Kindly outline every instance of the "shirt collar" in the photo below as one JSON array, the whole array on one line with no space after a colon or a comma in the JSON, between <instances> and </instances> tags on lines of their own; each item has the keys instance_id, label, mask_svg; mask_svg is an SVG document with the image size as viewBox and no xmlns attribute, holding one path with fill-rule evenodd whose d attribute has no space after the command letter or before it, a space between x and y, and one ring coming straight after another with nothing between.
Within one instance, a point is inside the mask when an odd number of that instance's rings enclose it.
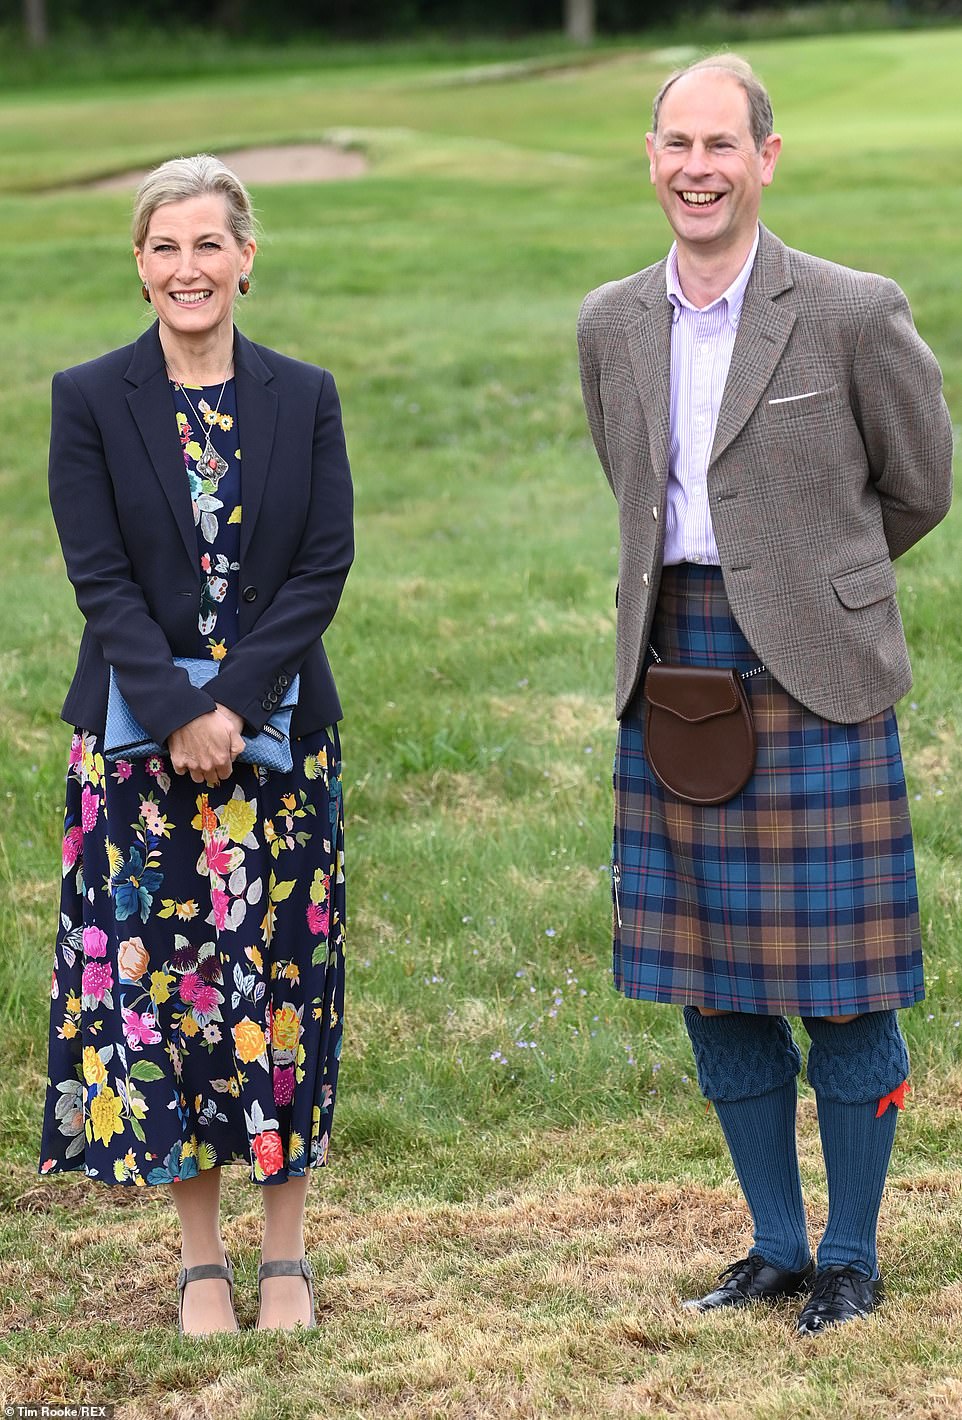
<instances>
[{"instance_id":1,"label":"shirt collar","mask_svg":"<svg viewBox=\"0 0 962 1420\"><path fill-rule=\"evenodd\" d=\"M688 301L682 290L678 273L677 243L673 243L668 255L666 266L666 278L667 296L673 307L673 321L677 321L682 307L700 314L716 309L723 301L726 305L729 322L733 328L737 329L748 283L753 267L758 248L760 231L756 229L754 242L744 265L727 290L707 307L697 308Z\"/></svg>"}]
</instances>

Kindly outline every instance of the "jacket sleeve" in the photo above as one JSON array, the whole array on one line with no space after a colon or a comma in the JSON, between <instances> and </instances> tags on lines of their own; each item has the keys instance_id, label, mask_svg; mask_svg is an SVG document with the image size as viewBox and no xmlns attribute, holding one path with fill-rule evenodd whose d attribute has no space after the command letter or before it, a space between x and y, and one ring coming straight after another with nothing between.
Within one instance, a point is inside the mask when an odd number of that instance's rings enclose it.
<instances>
[{"instance_id":1,"label":"jacket sleeve","mask_svg":"<svg viewBox=\"0 0 962 1420\"><path fill-rule=\"evenodd\" d=\"M885 281L866 315L859 334L853 366L853 405L869 460L871 472L881 504L884 529L892 560L902 555L945 517L952 497L952 425L942 393L941 373L933 354L917 334L906 298L894 282Z\"/></svg>"},{"instance_id":2,"label":"jacket sleeve","mask_svg":"<svg viewBox=\"0 0 962 1420\"><path fill-rule=\"evenodd\" d=\"M279 673L296 674L311 646L321 637L333 619L353 558L353 489L342 424L340 404L333 377L326 371L319 390L313 438L310 497L305 527L287 577L253 628L233 644L217 676L217 700L235 710L253 730L260 730L275 708L269 697L279 695Z\"/></svg>"},{"instance_id":3,"label":"jacket sleeve","mask_svg":"<svg viewBox=\"0 0 962 1420\"><path fill-rule=\"evenodd\" d=\"M150 613L143 592L135 582L118 517L99 426L81 391L68 371L57 374L53 380L49 480L50 501L69 578L73 586L78 607L116 674L121 690L138 719L160 745L174 729L215 708L213 699L204 691L192 686L184 670L174 666L167 637Z\"/></svg>"},{"instance_id":4,"label":"jacket sleeve","mask_svg":"<svg viewBox=\"0 0 962 1420\"><path fill-rule=\"evenodd\" d=\"M609 484L613 486L605 434L604 415L600 394L600 373L596 355L596 334L593 317L598 293L593 291L585 298L579 315L577 331L582 395L590 432L601 465Z\"/></svg>"}]
</instances>

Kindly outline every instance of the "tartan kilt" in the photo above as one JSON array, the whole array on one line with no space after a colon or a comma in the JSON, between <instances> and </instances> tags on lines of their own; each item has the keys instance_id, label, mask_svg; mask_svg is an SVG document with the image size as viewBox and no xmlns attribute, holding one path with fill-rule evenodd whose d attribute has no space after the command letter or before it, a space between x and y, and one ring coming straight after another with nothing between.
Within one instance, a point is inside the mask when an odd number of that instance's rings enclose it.
<instances>
[{"instance_id":1,"label":"tartan kilt","mask_svg":"<svg viewBox=\"0 0 962 1420\"><path fill-rule=\"evenodd\" d=\"M754 716L758 748L754 774L740 794L720 806L700 807L679 800L661 788L648 766L643 747L643 701L640 689L620 723L615 760L614 901L614 979L627 997L759 1014L836 1015L907 1007L924 998L924 988L913 842L897 726L892 708L856 724L834 724L805 709L766 672L743 682ZM663 570L651 643L665 662L752 669L760 663L730 611L720 568L683 564Z\"/></svg>"}]
</instances>

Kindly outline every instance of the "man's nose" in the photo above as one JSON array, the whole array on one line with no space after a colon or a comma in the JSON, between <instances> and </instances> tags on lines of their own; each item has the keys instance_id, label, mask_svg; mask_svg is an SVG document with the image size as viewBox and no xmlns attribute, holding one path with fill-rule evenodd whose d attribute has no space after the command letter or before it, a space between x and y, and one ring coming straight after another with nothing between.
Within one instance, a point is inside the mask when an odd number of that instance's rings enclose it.
<instances>
[{"instance_id":1,"label":"man's nose","mask_svg":"<svg viewBox=\"0 0 962 1420\"><path fill-rule=\"evenodd\" d=\"M710 152L706 145L696 140L689 148L685 165L686 170L692 175L703 175L713 170Z\"/></svg>"}]
</instances>

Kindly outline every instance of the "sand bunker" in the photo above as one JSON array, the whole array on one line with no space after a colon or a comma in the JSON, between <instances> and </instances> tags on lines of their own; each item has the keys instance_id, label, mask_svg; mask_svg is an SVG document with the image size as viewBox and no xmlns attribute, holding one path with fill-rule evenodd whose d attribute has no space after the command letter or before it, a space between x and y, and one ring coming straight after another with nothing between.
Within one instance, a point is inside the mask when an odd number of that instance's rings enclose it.
<instances>
[{"instance_id":1,"label":"sand bunker","mask_svg":"<svg viewBox=\"0 0 962 1420\"><path fill-rule=\"evenodd\" d=\"M242 181L253 186L274 184L315 183L360 177L369 169L368 160L362 152L338 147L331 144L291 144L293 145L255 147L232 151L220 151L216 154L235 171ZM137 187L145 174L145 170L135 170L94 181L88 186L100 191L126 191Z\"/></svg>"}]
</instances>

